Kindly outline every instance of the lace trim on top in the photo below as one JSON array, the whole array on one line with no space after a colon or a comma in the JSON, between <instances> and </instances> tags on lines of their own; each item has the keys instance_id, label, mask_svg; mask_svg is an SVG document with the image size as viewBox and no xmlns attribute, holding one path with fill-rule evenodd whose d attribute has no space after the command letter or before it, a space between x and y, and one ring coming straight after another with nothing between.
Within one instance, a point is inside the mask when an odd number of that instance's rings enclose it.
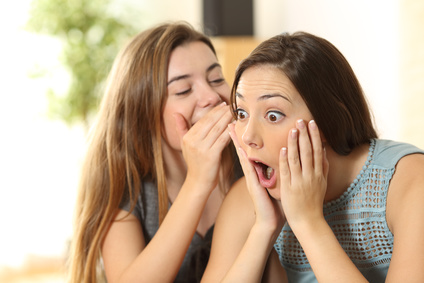
<instances>
[{"instance_id":1,"label":"lace trim on top","mask_svg":"<svg viewBox=\"0 0 424 283\"><path fill-rule=\"evenodd\" d=\"M376 140L372 139L370 145L367 160L361 171L345 192L337 199L324 204L324 216L345 252L358 268L363 269L370 268L390 262L393 244L393 236L386 223L386 196L389 183L394 172L394 168L386 169L373 165L374 152ZM311 267L301 246L289 226L285 224L274 246L280 258L280 262L286 267L298 271L311 271Z\"/></svg>"}]
</instances>

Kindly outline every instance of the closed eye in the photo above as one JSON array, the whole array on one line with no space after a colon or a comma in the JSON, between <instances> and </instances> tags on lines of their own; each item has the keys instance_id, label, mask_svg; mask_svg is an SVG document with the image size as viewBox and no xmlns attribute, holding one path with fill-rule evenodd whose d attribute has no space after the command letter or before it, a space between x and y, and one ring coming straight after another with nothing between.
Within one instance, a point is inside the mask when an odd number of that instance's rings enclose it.
<instances>
[{"instance_id":1,"label":"closed eye","mask_svg":"<svg viewBox=\"0 0 424 283\"><path fill-rule=\"evenodd\" d=\"M191 92L191 88L180 92L177 92L176 95L183 95L187 94Z\"/></svg>"},{"instance_id":2,"label":"closed eye","mask_svg":"<svg viewBox=\"0 0 424 283\"><path fill-rule=\"evenodd\" d=\"M224 78L218 78L220 79L213 80L209 82L211 85L219 85L223 83L225 81Z\"/></svg>"}]
</instances>

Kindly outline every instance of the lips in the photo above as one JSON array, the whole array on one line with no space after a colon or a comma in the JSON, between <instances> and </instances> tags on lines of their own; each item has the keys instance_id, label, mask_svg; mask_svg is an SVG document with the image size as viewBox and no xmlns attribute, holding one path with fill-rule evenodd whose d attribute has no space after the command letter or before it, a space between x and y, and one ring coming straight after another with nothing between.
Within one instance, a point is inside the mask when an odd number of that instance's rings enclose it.
<instances>
[{"instance_id":1,"label":"lips","mask_svg":"<svg viewBox=\"0 0 424 283\"><path fill-rule=\"evenodd\" d=\"M251 162L254 167L258 177L258 179L261 185L262 186L266 188L271 188L275 185L276 179L275 170L271 167L266 164L256 160L251 160Z\"/></svg>"}]
</instances>

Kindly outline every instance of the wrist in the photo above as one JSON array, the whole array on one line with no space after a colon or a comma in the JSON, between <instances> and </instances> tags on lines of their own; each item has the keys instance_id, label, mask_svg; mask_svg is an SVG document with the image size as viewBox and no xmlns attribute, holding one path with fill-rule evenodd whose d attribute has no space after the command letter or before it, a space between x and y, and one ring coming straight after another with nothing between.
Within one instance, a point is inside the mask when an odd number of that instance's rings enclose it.
<instances>
[{"instance_id":1,"label":"wrist","mask_svg":"<svg viewBox=\"0 0 424 283\"><path fill-rule=\"evenodd\" d=\"M206 174L198 172L194 172L190 170L188 170L185 181L184 183L185 183L191 186L211 191L217 186L218 182L218 174L213 174L213 176L212 177L210 173Z\"/></svg>"},{"instance_id":2,"label":"wrist","mask_svg":"<svg viewBox=\"0 0 424 283\"><path fill-rule=\"evenodd\" d=\"M324 217L317 217L315 218L310 218L293 222L288 222L289 225L291 229L298 239L304 235L311 235L309 236L316 234L321 232L319 231L324 231L326 227L329 227Z\"/></svg>"},{"instance_id":3,"label":"wrist","mask_svg":"<svg viewBox=\"0 0 424 283\"><path fill-rule=\"evenodd\" d=\"M266 239L270 242L274 243L277 238L279 234L281 229L278 229L281 227L276 223L267 223L259 221L255 221L254 225L252 227L251 232L256 234L261 237L261 238Z\"/></svg>"},{"instance_id":4,"label":"wrist","mask_svg":"<svg viewBox=\"0 0 424 283\"><path fill-rule=\"evenodd\" d=\"M196 201L207 200L216 186L210 183L203 182L199 179L195 178L189 178L188 175L184 182L179 193L179 195L184 195L185 197L186 198L195 199Z\"/></svg>"}]
</instances>

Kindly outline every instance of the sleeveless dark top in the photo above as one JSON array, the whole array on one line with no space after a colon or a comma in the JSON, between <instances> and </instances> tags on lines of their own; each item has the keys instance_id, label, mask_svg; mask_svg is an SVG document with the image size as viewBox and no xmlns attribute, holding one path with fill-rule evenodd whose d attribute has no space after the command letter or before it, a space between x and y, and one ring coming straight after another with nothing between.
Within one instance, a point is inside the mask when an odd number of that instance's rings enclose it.
<instances>
[{"instance_id":1,"label":"sleeveless dark top","mask_svg":"<svg viewBox=\"0 0 424 283\"><path fill-rule=\"evenodd\" d=\"M192 240L178 274L174 282L179 283L183 283L200 282L207 264L209 258L214 225L212 225L203 238L197 233L195 233ZM154 236L159 228L158 214L159 211L157 185L150 178L146 178L143 182L138 200L132 214L138 218L142 227L145 240L147 245ZM243 174L241 167L237 158L234 167L234 175L233 182L239 179ZM130 203L128 200L121 203L121 208L128 211L130 210ZM170 235L170 239L172 239L172 235ZM170 202L169 207L172 205Z\"/></svg>"}]
</instances>

